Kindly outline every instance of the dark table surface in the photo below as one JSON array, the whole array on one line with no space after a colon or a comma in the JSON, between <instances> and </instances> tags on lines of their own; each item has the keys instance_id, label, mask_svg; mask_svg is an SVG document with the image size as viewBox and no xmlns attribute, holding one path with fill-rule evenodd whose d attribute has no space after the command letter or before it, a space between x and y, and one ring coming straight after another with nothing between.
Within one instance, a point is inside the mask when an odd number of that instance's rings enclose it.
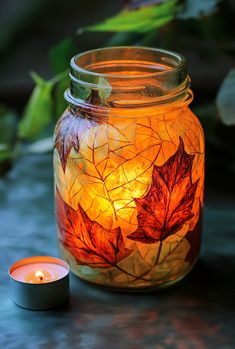
<instances>
[{"instance_id":1,"label":"dark table surface","mask_svg":"<svg viewBox=\"0 0 235 349\"><path fill-rule=\"evenodd\" d=\"M58 255L53 207L53 189L51 157L47 155L22 157L7 175L0 180L0 230L1 236L0 267L0 348L41 349L54 348L63 349L70 348L93 349L109 348L118 349L203 349L210 348L235 349L235 263L234 253L235 239L235 203L234 194L229 190L221 192L219 184L212 180L215 185L208 189L205 208L203 244L200 258L193 270L186 278L172 288L150 293L136 294L111 293L88 285L71 274L71 298L69 303L54 310L46 311L29 311L16 306L11 299L7 269L14 261L33 255Z\"/></svg>"}]
</instances>

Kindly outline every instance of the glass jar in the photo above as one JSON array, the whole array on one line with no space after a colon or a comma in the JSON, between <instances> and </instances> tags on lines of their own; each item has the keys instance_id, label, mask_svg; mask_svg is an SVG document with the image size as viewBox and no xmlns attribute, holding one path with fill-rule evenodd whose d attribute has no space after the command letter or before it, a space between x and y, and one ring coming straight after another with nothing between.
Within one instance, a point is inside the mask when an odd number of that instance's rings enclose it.
<instances>
[{"instance_id":1,"label":"glass jar","mask_svg":"<svg viewBox=\"0 0 235 349\"><path fill-rule=\"evenodd\" d=\"M64 94L69 106L56 125L55 136L54 161L56 203L59 243L62 256L70 264L72 272L87 281L114 289L134 291L164 287L172 284L184 277L192 268L199 254L201 227L201 214L203 199L204 165L204 136L200 123L188 106L193 97L189 88L190 80L187 74L185 59L179 54L164 50L140 47L114 47L89 51L76 56L71 60L70 87Z\"/></svg>"}]
</instances>

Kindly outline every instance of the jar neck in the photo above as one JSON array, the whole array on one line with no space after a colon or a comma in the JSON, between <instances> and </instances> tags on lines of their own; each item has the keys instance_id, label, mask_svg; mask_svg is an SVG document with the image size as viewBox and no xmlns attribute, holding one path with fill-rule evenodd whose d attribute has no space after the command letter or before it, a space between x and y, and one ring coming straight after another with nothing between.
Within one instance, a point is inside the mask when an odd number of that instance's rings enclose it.
<instances>
[{"instance_id":1,"label":"jar neck","mask_svg":"<svg viewBox=\"0 0 235 349\"><path fill-rule=\"evenodd\" d=\"M190 88L190 79L187 73L186 61L183 56L173 52L158 49L139 47L111 47L89 51L76 56L71 60L70 81L70 88L65 91L65 98L72 107L77 107L92 110L95 114L106 115L108 109L112 108L113 114L119 115L120 110L129 109L152 109L153 107L161 109L166 105L170 108L178 108L190 103L193 97Z\"/></svg>"}]
</instances>

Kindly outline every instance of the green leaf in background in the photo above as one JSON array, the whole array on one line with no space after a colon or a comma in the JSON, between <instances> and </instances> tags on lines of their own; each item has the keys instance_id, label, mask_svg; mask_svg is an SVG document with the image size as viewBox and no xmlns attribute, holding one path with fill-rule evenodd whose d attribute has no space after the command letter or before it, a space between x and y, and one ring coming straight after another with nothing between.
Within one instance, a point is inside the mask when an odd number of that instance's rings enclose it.
<instances>
[{"instance_id":1,"label":"green leaf in background","mask_svg":"<svg viewBox=\"0 0 235 349\"><path fill-rule=\"evenodd\" d=\"M135 10L129 10L125 9L123 10L115 16L104 21L104 22L91 26L84 28L85 30L92 31L101 31L124 32L126 31L133 32L145 33L153 29L159 28L169 22L174 18L178 8L177 4L179 0L168 0L158 5L154 5L150 6L142 7Z\"/></svg>"},{"instance_id":2,"label":"green leaf in background","mask_svg":"<svg viewBox=\"0 0 235 349\"><path fill-rule=\"evenodd\" d=\"M67 71L69 67L69 63L71 59L77 52L77 48L74 41L70 38L67 37L60 41L59 44L52 48L49 53L49 59L53 70L55 74L60 74L51 80L55 81L55 84L53 94L54 116L57 121L67 107L68 106L64 98L64 91L68 88L69 84L68 72Z\"/></svg>"},{"instance_id":3,"label":"green leaf in background","mask_svg":"<svg viewBox=\"0 0 235 349\"><path fill-rule=\"evenodd\" d=\"M36 84L36 85L32 93L23 113L23 116L19 124L18 134L20 138L30 140L34 139L39 136L41 132L49 125L52 119L52 90L54 85L54 81L45 81L39 76L35 73L33 73L32 76Z\"/></svg>"},{"instance_id":4,"label":"green leaf in background","mask_svg":"<svg viewBox=\"0 0 235 349\"><path fill-rule=\"evenodd\" d=\"M185 3L183 10L176 16L180 19L184 19L185 20L194 18L198 18L209 15L216 11L217 9L217 4L222 0L186 0Z\"/></svg>"},{"instance_id":5,"label":"green leaf in background","mask_svg":"<svg viewBox=\"0 0 235 349\"><path fill-rule=\"evenodd\" d=\"M49 59L53 70L55 74L58 74L68 69L69 67L69 63L71 59L77 52L77 48L74 42L71 38L65 38L57 45L52 48L49 53Z\"/></svg>"},{"instance_id":6,"label":"green leaf in background","mask_svg":"<svg viewBox=\"0 0 235 349\"><path fill-rule=\"evenodd\" d=\"M68 106L68 104L65 100L64 98L64 94L65 90L69 87L69 79L67 75L66 77L64 77L55 84L54 93L54 103L55 117L57 121Z\"/></svg>"},{"instance_id":7,"label":"green leaf in background","mask_svg":"<svg viewBox=\"0 0 235 349\"><path fill-rule=\"evenodd\" d=\"M217 106L222 122L227 125L235 125L235 68L229 72L229 73L224 80L217 95L216 102Z\"/></svg>"}]
</instances>

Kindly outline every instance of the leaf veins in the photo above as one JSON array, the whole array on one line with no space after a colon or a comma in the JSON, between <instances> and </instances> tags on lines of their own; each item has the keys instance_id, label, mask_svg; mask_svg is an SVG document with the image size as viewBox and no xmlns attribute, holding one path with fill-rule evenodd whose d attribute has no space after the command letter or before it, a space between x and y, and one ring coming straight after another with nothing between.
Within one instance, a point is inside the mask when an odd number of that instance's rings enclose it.
<instances>
[{"instance_id":1,"label":"leaf veins","mask_svg":"<svg viewBox=\"0 0 235 349\"><path fill-rule=\"evenodd\" d=\"M79 265L88 265L106 268L114 266L133 252L125 247L123 237L119 227L112 230L106 230L98 223L90 220L90 219L80 205L78 205L78 210L76 211L65 203L60 196L57 190L56 197L56 210L59 232L59 237L61 242L73 255Z\"/></svg>"},{"instance_id":2,"label":"leaf veins","mask_svg":"<svg viewBox=\"0 0 235 349\"><path fill-rule=\"evenodd\" d=\"M180 143L178 149L175 154L168 159L162 166L154 166L152 178L152 184L146 196L142 198L135 199L138 212L137 216L138 222L138 226L137 230L128 236L128 238L137 241L148 244L163 240L182 228L182 226L194 216L192 209L198 182L192 183L191 174L193 161L195 155L191 155L185 152L183 140L180 137Z\"/></svg>"},{"instance_id":3,"label":"leaf veins","mask_svg":"<svg viewBox=\"0 0 235 349\"><path fill-rule=\"evenodd\" d=\"M61 118L57 124L55 132L55 148L57 148L60 158L62 167L65 172L68 157L72 148L78 152L79 150L79 145L80 139L84 131L90 129L96 123L91 120L84 118L79 117L79 116L74 114L71 110L66 111L62 118Z\"/></svg>"}]
</instances>

